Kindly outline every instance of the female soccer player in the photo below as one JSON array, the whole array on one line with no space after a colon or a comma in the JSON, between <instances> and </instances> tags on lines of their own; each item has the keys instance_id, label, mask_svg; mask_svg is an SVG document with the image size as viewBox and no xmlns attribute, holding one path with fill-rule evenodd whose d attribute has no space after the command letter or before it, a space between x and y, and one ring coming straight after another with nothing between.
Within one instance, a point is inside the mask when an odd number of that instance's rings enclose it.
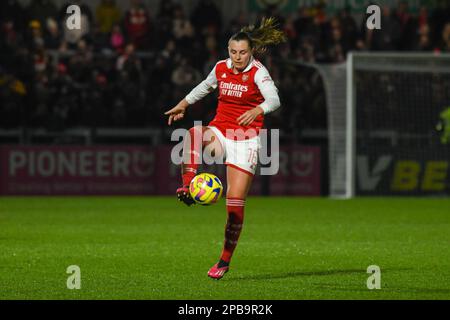
<instances>
[{"instance_id":1,"label":"female soccer player","mask_svg":"<svg viewBox=\"0 0 450 320\"><path fill-rule=\"evenodd\" d=\"M262 19L260 27L248 26L230 38L228 45L229 59L218 62L206 79L196 87L181 101L172 109L167 112L169 125L183 118L187 108L201 99L219 87L218 106L215 118L205 127L198 126L191 128L185 138L183 146L182 180L183 186L177 190L178 199L189 206L195 203L189 193L189 183L197 173L202 147L208 148L212 154L224 156L227 167L227 181L226 204L228 216L225 231L225 238L223 250L219 261L208 271L208 276L214 279L221 279L229 269L229 264L240 235L243 224L245 200L249 191L256 168L260 143L258 134L263 125L264 116L280 107L280 102L277 89L267 70L253 55L265 53L267 45L278 44L286 40L284 33L276 28L274 19ZM210 138L204 139L205 135Z\"/></svg>"}]
</instances>

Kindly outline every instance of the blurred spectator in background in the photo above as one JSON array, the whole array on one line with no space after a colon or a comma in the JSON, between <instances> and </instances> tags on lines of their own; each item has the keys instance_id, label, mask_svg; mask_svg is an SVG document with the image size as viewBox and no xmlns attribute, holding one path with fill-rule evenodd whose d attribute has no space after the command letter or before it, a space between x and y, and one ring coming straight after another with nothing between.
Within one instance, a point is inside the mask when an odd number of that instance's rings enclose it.
<instances>
[{"instance_id":1,"label":"blurred spectator in background","mask_svg":"<svg viewBox=\"0 0 450 320\"><path fill-rule=\"evenodd\" d=\"M22 38L22 34L16 30L14 21L11 19L5 19L0 25L0 30L3 35L0 39L0 51L4 54L13 54L14 51L17 50L23 40Z\"/></svg>"},{"instance_id":2,"label":"blurred spectator in background","mask_svg":"<svg viewBox=\"0 0 450 320\"><path fill-rule=\"evenodd\" d=\"M154 45L153 47L157 50L162 50L162 49L169 39L173 38L173 19L175 10L177 6L172 0L159 0L158 12L156 16L156 20L154 26L155 28L153 37L154 41Z\"/></svg>"},{"instance_id":3,"label":"blurred spectator in background","mask_svg":"<svg viewBox=\"0 0 450 320\"><path fill-rule=\"evenodd\" d=\"M230 20L228 27L225 31L225 36L228 40L231 36L241 30L244 25L248 24L248 17L246 13L245 12L241 12L235 17Z\"/></svg>"},{"instance_id":4,"label":"blurred spectator in background","mask_svg":"<svg viewBox=\"0 0 450 320\"><path fill-rule=\"evenodd\" d=\"M119 24L117 24L113 26L110 38L110 47L116 51L116 52L121 53L125 44L125 37Z\"/></svg>"},{"instance_id":5,"label":"blurred spectator in background","mask_svg":"<svg viewBox=\"0 0 450 320\"><path fill-rule=\"evenodd\" d=\"M97 24L101 33L105 34L109 34L112 30L114 25L119 24L121 17L121 13L119 9L116 5L115 0L102 0L100 4L97 6L95 14Z\"/></svg>"},{"instance_id":6,"label":"blurred spectator in background","mask_svg":"<svg viewBox=\"0 0 450 320\"><path fill-rule=\"evenodd\" d=\"M195 69L191 67L191 65L186 58L182 57L179 64L174 70L171 77L172 83L179 87L188 88L192 87L194 85L198 84L202 79L201 74Z\"/></svg>"},{"instance_id":7,"label":"blurred spectator in background","mask_svg":"<svg viewBox=\"0 0 450 320\"><path fill-rule=\"evenodd\" d=\"M443 30L442 33L442 39L440 47L439 46L440 51L446 52L450 52L450 22L445 25Z\"/></svg>"},{"instance_id":8,"label":"blurred spectator in background","mask_svg":"<svg viewBox=\"0 0 450 320\"><path fill-rule=\"evenodd\" d=\"M316 62L316 51L314 41L310 38L305 38L301 43L300 47L298 48L297 49L294 58L297 59L301 60L308 63L312 63Z\"/></svg>"},{"instance_id":9,"label":"blurred spectator in background","mask_svg":"<svg viewBox=\"0 0 450 320\"><path fill-rule=\"evenodd\" d=\"M329 62L340 63L346 61L346 55L348 48L344 44L341 26L340 22L338 18L333 18L330 22L330 28L329 33L330 31L329 39L326 44L328 44L326 49L327 59Z\"/></svg>"},{"instance_id":10,"label":"blurred spectator in background","mask_svg":"<svg viewBox=\"0 0 450 320\"><path fill-rule=\"evenodd\" d=\"M34 69L37 74L43 74L47 69L49 61L49 58L47 53L44 47L36 48L34 52Z\"/></svg>"},{"instance_id":11,"label":"blurred spectator in background","mask_svg":"<svg viewBox=\"0 0 450 320\"><path fill-rule=\"evenodd\" d=\"M339 18L342 34L342 40L343 46L349 50L354 49L356 46L358 35L358 31L357 24L355 20L351 14L351 10L348 6L339 12Z\"/></svg>"},{"instance_id":12,"label":"blurred spectator in background","mask_svg":"<svg viewBox=\"0 0 450 320\"><path fill-rule=\"evenodd\" d=\"M48 18L46 21L46 30L44 38L45 42L45 47L51 50L57 50L61 48L62 42L62 36L59 30L59 27L57 22L52 18Z\"/></svg>"},{"instance_id":13,"label":"blurred spectator in background","mask_svg":"<svg viewBox=\"0 0 450 320\"><path fill-rule=\"evenodd\" d=\"M205 46L207 54L207 58L205 59L211 58L215 59L219 59L219 51L218 44L216 38L210 35L205 40Z\"/></svg>"},{"instance_id":14,"label":"blurred spectator in background","mask_svg":"<svg viewBox=\"0 0 450 320\"><path fill-rule=\"evenodd\" d=\"M430 34L430 29L428 25L424 25L419 28L415 41L415 42L412 47L412 50L417 51L429 51L433 49L429 34Z\"/></svg>"},{"instance_id":15,"label":"blurred spectator in background","mask_svg":"<svg viewBox=\"0 0 450 320\"><path fill-rule=\"evenodd\" d=\"M29 47L31 50L35 50L42 49L45 47L45 43L43 34L42 25L38 20L31 20L29 26L30 35L29 42Z\"/></svg>"},{"instance_id":16,"label":"blurred spectator in background","mask_svg":"<svg viewBox=\"0 0 450 320\"><path fill-rule=\"evenodd\" d=\"M261 20L262 17L272 17L276 19L281 26L284 26L285 24L285 19L284 15L281 14L279 10L279 6L274 4L269 4L271 5L267 5L266 9L262 11L256 21Z\"/></svg>"},{"instance_id":17,"label":"blurred spectator in background","mask_svg":"<svg viewBox=\"0 0 450 320\"><path fill-rule=\"evenodd\" d=\"M68 66L69 72L74 80L75 81L80 84L87 83L91 77L91 74L93 70L93 53L88 43L84 40L79 40L77 44L76 50L74 55L70 57Z\"/></svg>"},{"instance_id":18,"label":"blurred spectator in background","mask_svg":"<svg viewBox=\"0 0 450 320\"><path fill-rule=\"evenodd\" d=\"M419 13L417 19L417 27L420 28L424 26L429 24L429 16L428 9L424 6L423 6L419 9Z\"/></svg>"},{"instance_id":19,"label":"blurred spectator in background","mask_svg":"<svg viewBox=\"0 0 450 320\"><path fill-rule=\"evenodd\" d=\"M140 77L139 73L141 69L141 61L137 57L135 52L135 48L134 44L130 43L126 47L123 53L117 60L116 67L118 71L125 71L132 75L132 79L137 79Z\"/></svg>"},{"instance_id":20,"label":"blurred spectator in background","mask_svg":"<svg viewBox=\"0 0 450 320\"><path fill-rule=\"evenodd\" d=\"M174 16L172 24L172 33L176 41L179 48L189 48L193 37L194 37L194 30L192 25L185 15L183 7L179 5L174 8Z\"/></svg>"},{"instance_id":21,"label":"blurred spectator in background","mask_svg":"<svg viewBox=\"0 0 450 320\"><path fill-rule=\"evenodd\" d=\"M394 14L394 18L399 22L400 26L400 36L398 46L398 50L410 50L415 38L417 29L417 22L415 18L410 14L408 5L407 1L400 1Z\"/></svg>"},{"instance_id":22,"label":"blurred spectator in background","mask_svg":"<svg viewBox=\"0 0 450 320\"><path fill-rule=\"evenodd\" d=\"M315 48L316 56L317 59L321 60L321 56L320 58L321 52L320 47L326 45L324 37L324 27L325 21L323 21L321 17L317 15L317 10L313 8L310 12L312 18L312 22L311 27L306 37Z\"/></svg>"},{"instance_id":23,"label":"blurred spectator in background","mask_svg":"<svg viewBox=\"0 0 450 320\"><path fill-rule=\"evenodd\" d=\"M297 41L298 37L297 32L295 25L295 18L293 15L289 15L286 20L284 26L283 30L286 35L288 42L293 49L297 46Z\"/></svg>"},{"instance_id":24,"label":"blurred spectator in background","mask_svg":"<svg viewBox=\"0 0 450 320\"><path fill-rule=\"evenodd\" d=\"M200 72L193 67L192 66L185 57L182 57L179 63L175 68L172 73L171 78L171 82L175 85L173 93L175 101L180 99L180 98L184 97L189 88L198 84L203 80Z\"/></svg>"},{"instance_id":25,"label":"blurred spectator in background","mask_svg":"<svg viewBox=\"0 0 450 320\"><path fill-rule=\"evenodd\" d=\"M171 0L160 0L157 15L158 19L166 19L170 21L172 21L176 7L181 6L176 4Z\"/></svg>"},{"instance_id":26,"label":"blurred spectator in background","mask_svg":"<svg viewBox=\"0 0 450 320\"><path fill-rule=\"evenodd\" d=\"M327 22L326 7L326 2L325 0L321 0L315 7L312 7L312 10L313 14L317 20L319 24L323 24Z\"/></svg>"},{"instance_id":27,"label":"blurred spectator in background","mask_svg":"<svg viewBox=\"0 0 450 320\"><path fill-rule=\"evenodd\" d=\"M402 32L410 20L411 19L411 15L410 15L407 1L400 1L398 4L397 8L395 11L394 16L399 22L402 29L401 28Z\"/></svg>"},{"instance_id":28,"label":"blurred spectator in background","mask_svg":"<svg viewBox=\"0 0 450 320\"><path fill-rule=\"evenodd\" d=\"M109 54L110 52L110 34L112 33L103 33L101 30L99 25L95 24L88 38L87 38L92 46L92 48L95 53L99 53L103 52Z\"/></svg>"},{"instance_id":29,"label":"blurred spectator in background","mask_svg":"<svg viewBox=\"0 0 450 320\"><path fill-rule=\"evenodd\" d=\"M445 24L450 22L450 4L448 0L437 0L437 6L435 6L431 13L430 19L431 35L431 39L433 43L441 43L442 39L442 31L444 28Z\"/></svg>"},{"instance_id":30,"label":"blurred spectator in background","mask_svg":"<svg viewBox=\"0 0 450 320\"><path fill-rule=\"evenodd\" d=\"M432 44L431 33L431 29L429 24L428 11L426 7L422 6L419 10L417 17L413 18L413 27L411 28L412 38L410 47L406 48L415 51L428 51L434 49Z\"/></svg>"},{"instance_id":31,"label":"blurred spectator in background","mask_svg":"<svg viewBox=\"0 0 450 320\"><path fill-rule=\"evenodd\" d=\"M209 0L200 0L194 9L192 13L191 19L192 23L198 35L203 34L208 27L215 29L213 32L217 33L221 32L222 28L222 16L220 11L213 1Z\"/></svg>"},{"instance_id":32,"label":"blurred spectator in background","mask_svg":"<svg viewBox=\"0 0 450 320\"><path fill-rule=\"evenodd\" d=\"M29 18L28 13L17 0L7 0L3 1L0 1L0 24L3 22L10 21L12 22L17 32L22 32L26 29Z\"/></svg>"},{"instance_id":33,"label":"blurred spectator in background","mask_svg":"<svg viewBox=\"0 0 450 320\"><path fill-rule=\"evenodd\" d=\"M126 109L126 116L122 121L125 126L143 126L143 114L145 106L145 101L142 88L144 73L143 75L142 64L140 58L136 56L134 44L131 43L126 46L124 53L119 58L117 62L117 69L119 72L115 90L116 96L123 102ZM120 111L122 107L120 103L116 107L116 111Z\"/></svg>"},{"instance_id":34,"label":"blurred spectator in background","mask_svg":"<svg viewBox=\"0 0 450 320\"><path fill-rule=\"evenodd\" d=\"M40 21L41 25L45 25L47 19L50 18L57 19L58 15L58 9L52 0L32 0L28 8L29 16L30 19Z\"/></svg>"},{"instance_id":35,"label":"blurred spectator in background","mask_svg":"<svg viewBox=\"0 0 450 320\"><path fill-rule=\"evenodd\" d=\"M14 128L22 124L23 116L25 110L23 109L24 105L24 98L27 93L24 83L13 76L7 73L0 66L0 128Z\"/></svg>"},{"instance_id":36,"label":"blurred spectator in background","mask_svg":"<svg viewBox=\"0 0 450 320\"><path fill-rule=\"evenodd\" d=\"M141 49L148 49L150 44L150 17L149 13L147 9L144 5L141 0L130 0L130 7L127 11L125 15L125 19L124 23L128 38L132 42L136 48Z\"/></svg>"},{"instance_id":37,"label":"blurred spectator in background","mask_svg":"<svg viewBox=\"0 0 450 320\"><path fill-rule=\"evenodd\" d=\"M401 25L399 21L391 14L391 8L388 6L384 6L382 9L382 14L381 21L382 27L380 30L376 29L372 30L367 30L367 39L368 46L371 50L378 51L382 50L389 51L394 51L399 49L399 44L401 36ZM363 27L366 31L365 21L363 23L364 25Z\"/></svg>"},{"instance_id":38,"label":"blurred spectator in background","mask_svg":"<svg viewBox=\"0 0 450 320\"><path fill-rule=\"evenodd\" d=\"M169 63L174 63L175 61L174 62L176 51L176 42L172 39L171 39L167 41L164 48L161 52L160 55L166 60L171 62Z\"/></svg>"},{"instance_id":39,"label":"blurred spectator in background","mask_svg":"<svg viewBox=\"0 0 450 320\"><path fill-rule=\"evenodd\" d=\"M294 25L296 29L297 37L298 35L300 42L305 37L311 34L312 29L313 19L311 15L310 15L307 6L303 6L298 9L297 16L294 22Z\"/></svg>"}]
</instances>

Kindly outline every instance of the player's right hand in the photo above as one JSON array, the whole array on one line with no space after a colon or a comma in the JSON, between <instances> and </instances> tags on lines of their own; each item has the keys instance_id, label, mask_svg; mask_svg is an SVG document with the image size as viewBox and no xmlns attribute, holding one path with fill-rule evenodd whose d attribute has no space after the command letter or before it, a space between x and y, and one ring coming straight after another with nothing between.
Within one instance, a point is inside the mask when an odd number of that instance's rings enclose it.
<instances>
[{"instance_id":1,"label":"player's right hand","mask_svg":"<svg viewBox=\"0 0 450 320\"><path fill-rule=\"evenodd\" d=\"M172 123L172 122L177 121L183 119L186 109L185 107L178 105L177 106L168 111L163 114L168 115L169 115L168 123L169 127Z\"/></svg>"}]
</instances>

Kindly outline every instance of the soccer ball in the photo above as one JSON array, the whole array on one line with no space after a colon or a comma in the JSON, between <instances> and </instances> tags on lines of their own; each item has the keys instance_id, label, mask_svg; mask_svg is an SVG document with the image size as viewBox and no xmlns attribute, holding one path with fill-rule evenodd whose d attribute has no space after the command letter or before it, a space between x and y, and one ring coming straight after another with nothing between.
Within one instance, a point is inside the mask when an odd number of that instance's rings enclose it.
<instances>
[{"instance_id":1,"label":"soccer ball","mask_svg":"<svg viewBox=\"0 0 450 320\"><path fill-rule=\"evenodd\" d=\"M223 190L223 186L219 178L213 174L207 173L201 173L194 177L191 182L189 187L189 191L191 196L195 202L201 205L210 205L216 203L221 197Z\"/></svg>"}]
</instances>

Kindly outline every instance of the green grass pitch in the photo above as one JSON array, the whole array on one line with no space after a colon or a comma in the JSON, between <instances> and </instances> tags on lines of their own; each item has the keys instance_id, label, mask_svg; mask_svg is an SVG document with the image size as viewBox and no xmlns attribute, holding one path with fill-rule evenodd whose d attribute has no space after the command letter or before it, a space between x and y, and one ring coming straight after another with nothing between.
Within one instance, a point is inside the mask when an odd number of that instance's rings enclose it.
<instances>
[{"instance_id":1,"label":"green grass pitch","mask_svg":"<svg viewBox=\"0 0 450 320\"><path fill-rule=\"evenodd\" d=\"M357 198L353 200L334 200L317 198L266 198L250 197L247 202L244 229L229 272L221 281L210 280L206 274L209 268L218 259L222 245L226 215L224 199L216 206L187 208L176 201L175 197L72 197L60 198L30 197L1 197L0 202L0 299L450 299L450 199L375 198ZM71 264L81 268L81 290L70 290L65 286L69 275L66 271ZM369 290L366 283L369 275L366 268L371 265L378 265L381 269L381 290Z\"/></svg>"}]
</instances>

